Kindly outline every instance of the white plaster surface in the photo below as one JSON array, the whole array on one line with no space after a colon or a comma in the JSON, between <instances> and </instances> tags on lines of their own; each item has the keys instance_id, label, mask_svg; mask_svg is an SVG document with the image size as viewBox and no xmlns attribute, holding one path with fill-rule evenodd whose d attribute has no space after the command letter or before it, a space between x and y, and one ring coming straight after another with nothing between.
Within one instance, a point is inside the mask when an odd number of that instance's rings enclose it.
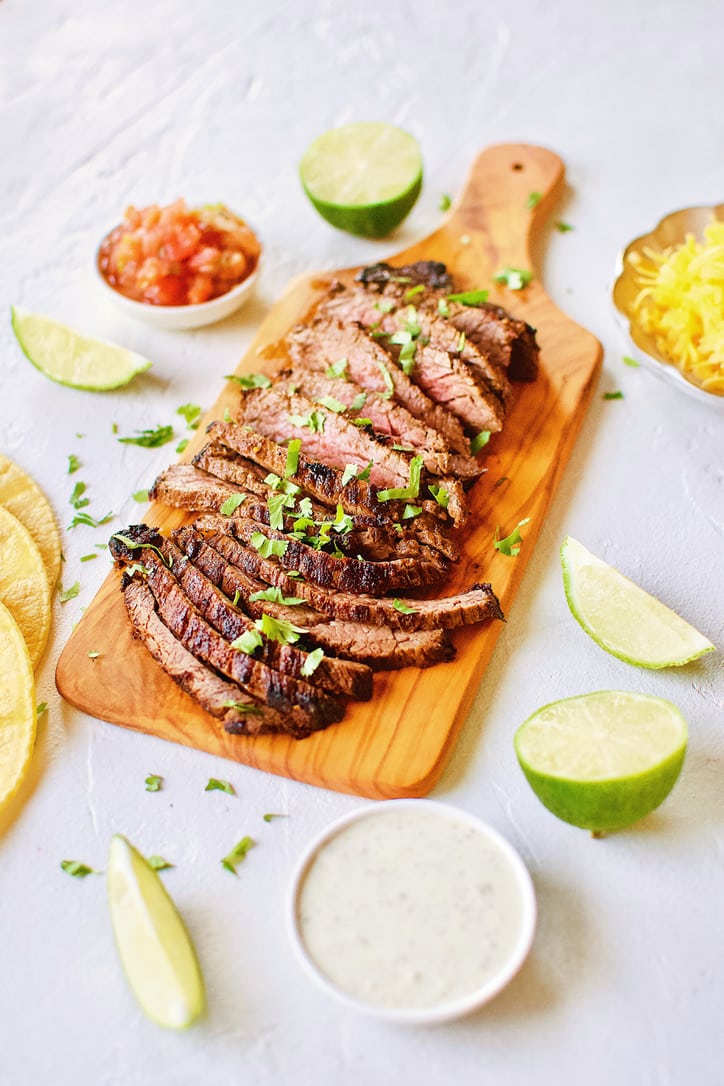
<instances>
[{"instance_id":1,"label":"white plaster surface","mask_svg":"<svg viewBox=\"0 0 724 1086\"><path fill-rule=\"evenodd\" d=\"M115 511L117 528L134 519L139 507L130 498L169 461L169 450L121 446L113 436L171 420L185 401L209 405L272 302L295 273L379 258L435 228L440 194L458 192L474 154L488 143L519 140L550 146L566 160L570 189L558 214L576 227L566 235L550 230L539 270L554 301L603 340L603 376L461 740L434 795L486 818L520 849L536 884L541 920L531 956L516 980L490 1005L467 1021L428 1030L385 1027L340 1009L311 987L291 955L282 921L291 865L313 834L363 801L284 780L95 721L62 703L52 683L58 652L106 573L107 557L79 564L107 529L65 533L63 582L81 581L80 597L55 609L51 641L39 674L39 698L50 704L39 733L31 784L0 840L0 1081L4 1086L173 1084L363 1086L394 1083L589 1086L717 1086L724 1081L721 1011L724 1000L724 679L720 654L678 672L640 672L602 653L573 622L564 601L558 559L561 538L569 532L680 611L723 647L724 443L722 417L627 366L607 295L617 248L674 208L723 200L724 10L718 2L573 2L329 2L5 0L0 6L0 305L21 304L140 350L153 360L153 370L125 391L100 397L45 381L19 353L6 316L0 327L0 448L38 478L65 526L74 479L86 480L93 515ZM557 697L609 687L657 693L676 701L690 722L690 749L681 779L662 809L629 831L599 842L549 816L529 790L513 758L512 731L534 708ZM89 270L95 245L128 202L169 201L180 194L196 202L223 199L250 217L266 244L266 260L256 301L235 318L196 333L162 333L122 316L98 293ZM114 830L177 865L163 876L194 935L208 986L209 1017L185 1036L164 1033L143 1018L125 985L112 943L103 878L71 879L58 868L61 858L76 858L102 870ZM297 181L297 162L310 139L335 123L384 118L407 126L421 140L427 169L424 195L393 242L367 243L333 231L309 207ZM234 880L217 860L247 832L260 842ZM211 775L232 780L237 796L203 792ZM161 793L144 792L149 772L165 777ZM76 477L65 474L69 452L83 463ZM602 392L619 388L625 400L604 402ZM288 812L288 819L263 823L269 810Z\"/></svg>"}]
</instances>

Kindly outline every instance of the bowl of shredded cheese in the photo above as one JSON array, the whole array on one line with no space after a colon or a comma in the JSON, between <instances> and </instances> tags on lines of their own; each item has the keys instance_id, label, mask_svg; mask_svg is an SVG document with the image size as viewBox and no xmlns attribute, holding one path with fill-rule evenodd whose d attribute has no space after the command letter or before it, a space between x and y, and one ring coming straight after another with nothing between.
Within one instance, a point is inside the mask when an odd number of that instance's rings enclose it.
<instances>
[{"instance_id":1,"label":"bowl of shredded cheese","mask_svg":"<svg viewBox=\"0 0 724 1086\"><path fill-rule=\"evenodd\" d=\"M656 374L699 400L724 409L724 205L690 208L675 212L662 219L653 231L633 240L620 255L613 291L613 301L635 360Z\"/></svg>"}]
</instances>

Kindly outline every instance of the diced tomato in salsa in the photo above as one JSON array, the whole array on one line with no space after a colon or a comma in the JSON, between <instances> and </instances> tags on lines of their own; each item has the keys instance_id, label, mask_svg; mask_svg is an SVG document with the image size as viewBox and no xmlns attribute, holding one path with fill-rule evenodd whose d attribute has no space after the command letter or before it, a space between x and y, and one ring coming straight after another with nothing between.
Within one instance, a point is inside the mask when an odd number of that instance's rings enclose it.
<instances>
[{"instance_id":1,"label":"diced tomato in salsa","mask_svg":"<svg viewBox=\"0 0 724 1086\"><path fill-rule=\"evenodd\" d=\"M99 269L110 286L131 299L153 305L174 306L201 303L224 294L247 278L257 266L261 248L257 238L244 221L220 204L190 210L183 199L166 207L127 208L123 222L104 239L98 257Z\"/></svg>"}]
</instances>

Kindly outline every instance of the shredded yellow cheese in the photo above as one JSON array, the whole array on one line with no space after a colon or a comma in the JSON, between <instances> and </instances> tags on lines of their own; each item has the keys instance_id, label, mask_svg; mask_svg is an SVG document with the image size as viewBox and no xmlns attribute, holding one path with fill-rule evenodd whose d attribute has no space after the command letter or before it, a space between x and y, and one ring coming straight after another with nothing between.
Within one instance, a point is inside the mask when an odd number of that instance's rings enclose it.
<instances>
[{"instance_id":1,"label":"shredded yellow cheese","mask_svg":"<svg viewBox=\"0 0 724 1086\"><path fill-rule=\"evenodd\" d=\"M633 314L643 330L652 336L660 353L675 365L696 384L713 394L724 394L724 222L714 221L704 229L704 242L698 242L693 234L688 234L683 243L659 252L646 248L641 256L633 257L636 276L641 288L633 304Z\"/></svg>"}]
</instances>

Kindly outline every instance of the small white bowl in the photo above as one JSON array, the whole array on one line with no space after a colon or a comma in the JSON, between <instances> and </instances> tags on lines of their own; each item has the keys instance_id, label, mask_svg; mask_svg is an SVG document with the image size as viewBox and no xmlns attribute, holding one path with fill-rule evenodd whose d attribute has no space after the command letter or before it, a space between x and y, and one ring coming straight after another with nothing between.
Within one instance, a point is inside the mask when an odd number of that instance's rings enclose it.
<instances>
[{"instance_id":1,"label":"small white bowl","mask_svg":"<svg viewBox=\"0 0 724 1086\"><path fill-rule=\"evenodd\" d=\"M636 279L635 258L646 249L661 250L684 242L687 235L692 233L701 238L706 225L715 220L724 220L724 205L685 208L665 216L652 231L636 238L618 255L612 294L616 318L625 338L627 350L641 366L673 387L702 403L724 411L724 395L710 392L699 386L660 353L653 336L643 330L634 313L634 301L640 289Z\"/></svg>"},{"instance_id":2,"label":"small white bowl","mask_svg":"<svg viewBox=\"0 0 724 1086\"><path fill-rule=\"evenodd\" d=\"M105 293L118 307L129 315L154 327L174 331L186 330L205 326L222 320L238 310L252 295L258 275L262 257L260 256L254 271L240 283L224 294L203 303L174 306L164 306L148 304L131 299L111 286L100 271L97 251L94 263L95 276Z\"/></svg>"},{"instance_id":3,"label":"small white bowl","mask_svg":"<svg viewBox=\"0 0 724 1086\"><path fill-rule=\"evenodd\" d=\"M490 826L466 812L436 801L400 799L382 802L355 810L331 824L306 849L293 874L287 908L287 926L296 954L307 973L321 988L348 1008L391 1022L415 1025L441 1023L467 1015L489 1001L509 983L523 964L532 943L536 921L535 894L530 876L518 854L507 841ZM333 839L364 822L406 810L422 811L428 815L461 825L475 841L478 857L484 854L492 858L488 871L475 867L488 880L497 872L509 895L509 908L504 913L499 889L484 899L494 915L493 930L508 917L511 931L499 931L502 948L492 952L496 959L485 977L471 988L436 1002L420 1005L371 1001L352 994L328 976L314 958L305 940L299 911L307 878L318 858ZM344 949L351 947L357 935L361 944L368 935L357 922L372 913L373 906L354 908L352 915L345 911L338 895L324 894L323 902L332 901L344 914L341 942L335 943L334 962L350 955ZM486 939L479 927L482 906L474 906L476 918L470 941L448 958L454 971L456 963L466 963ZM451 876L447 885L454 887L453 900L468 900L471 890L468 865L459 883ZM367 886L377 902L393 901L391 885L385 897L385 886L368 869ZM408 963L416 983L425 967L421 957ZM431 918L428 914L426 930L421 930L420 945L426 949L432 941L424 936L431 933ZM322 871L323 889L331 869L336 870L334 860ZM318 915L319 925L328 931L327 918ZM387 825L384 839L388 841L395 828ZM392 906L401 910L410 908L406 892L403 906ZM432 856L436 882L440 864ZM476 893L484 895L492 892L476 887ZM409 934L409 912L403 932ZM378 853L373 849L372 854L377 864ZM404 891L411 887L411 881L406 881ZM461 923L455 930L463 931Z\"/></svg>"}]
</instances>

